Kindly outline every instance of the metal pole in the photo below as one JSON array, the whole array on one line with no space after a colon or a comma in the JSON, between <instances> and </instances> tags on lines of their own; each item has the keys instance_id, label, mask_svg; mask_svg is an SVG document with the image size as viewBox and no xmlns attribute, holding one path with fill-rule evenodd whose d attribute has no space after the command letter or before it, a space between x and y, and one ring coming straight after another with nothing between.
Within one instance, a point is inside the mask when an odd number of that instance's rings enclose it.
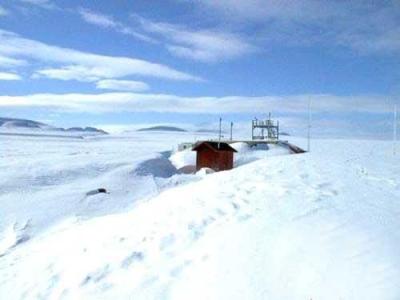
<instances>
[{"instance_id":1,"label":"metal pole","mask_svg":"<svg viewBox=\"0 0 400 300\"><path fill-rule=\"evenodd\" d=\"M252 140L255 140L254 134L254 130L257 118L256 117L253 121L252 119Z\"/></svg>"},{"instance_id":2,"label":"metal pole","mask_svg":"<svg viewBox=\"0 0 400 300\"><path fill-rule=\"evenodd\" d=\"M278 119L277 124L277 140L279 141L280 136L279 121Z\"/></svg>"},{"instance_id":3,"label":"metal pole","mask_svg":"<svg viewBox=\"0 0 400 300\"><path fill-rule=\"evenodd\" d=\"M233 138L233 122L231 122L230 135L230 139L232 142Z\"/></svg>"},{"instance_id":4,"label":"metal pole","mask_svg":"<svg viewBox=\"0 0 400 300\"><path fill-rule=\"evenodd\" d=\"M220 116L219 123L219 141L221 141L222 131L221 122L222 124L222 119Z\"/></svg>"},{"instance_id":5,"label":"metal pole","mask_svg":"<svg viewBox=\"0 0 400 300\"><path fill-rule=\"evenodd\" d=\"M397 134L397 105L394 106L393 125L393 155L396 155Z\"/></svg>"},{"instance_id":6,"label":"metal pole","mask_svg":"<svg viewBox=\"0 0 400 300\"><path fill-rule=\"evenodd\" d=\"M311 150L311 118L311 100L309 97L308 102L308 122L307 143L307 151L310 152Z\"/></svg>"}]
</instances>

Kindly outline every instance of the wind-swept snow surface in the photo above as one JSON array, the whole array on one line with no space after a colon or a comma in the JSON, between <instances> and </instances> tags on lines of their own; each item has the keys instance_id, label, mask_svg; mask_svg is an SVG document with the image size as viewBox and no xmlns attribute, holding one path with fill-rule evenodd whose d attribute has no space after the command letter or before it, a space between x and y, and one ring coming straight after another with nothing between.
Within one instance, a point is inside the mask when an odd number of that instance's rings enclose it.
<instances>
[{"instance_id":1,"label":"wind-swept snow surface","mask_svg":"<svg viewBox=\"0 0 400 300\"><path fill-rule=\"evenodd\" d=\"M238 152L234 156L234 166L236 167L256 160L278 155L287 155L291 153L289 149L278 145L273 145L261 144L251 147L247 143L243 142L237 142L230 145ZM181 151L177 151L171 155L170 160L173 165L178 169L190 165L196 165L196 152L189 149Z\"/></svg>"},{"instance_id":2,"label":"wind-swept snow surface","mask_svg":"<svg viewBox=\"0 0 400 300\"><path fill-rule=\"evenodd\" d=\"M391 156L391 143L374 141L316 140L311 154L264 156L260 159L228 171L206 175L174 175L162 188L154 182L157 192L141 201L133 194L127 193L137 203L122 211L83 218L72 213L40 230L22 243L17 243L0 256L0 299L271 299L400 299L400 220L399 215L400 183L399 179L400 169L399 158ZM122 148L135 143L136 136L133 141L105 139L99 141L109 152L105 157L108 163L121 163ZM127 190L138 178L126 178L125 164L122 169L104 170L114 187L121 185ZM34 220L4 229L11 244L21 236L21 231L31 232ZM92 186L84 171L77 176L73 186ZM2 206L25 194L14 190L13 197L5 195L0 198ZM46 203L38 186L30 200ZM114 195L94 195L107 198L108 204L121 198L120 193ZM158 139L153 149L158 149L163 141L168 149L171 136L162 140ZM55 202L70 199L66 194L53 195ZM19 182L5 180L1 185L10 188ZM135 163L134 154L122 159L127 165L130 158ZM141 160L151 159L157 156L142 154ZM12 208L24 210L23 205L13 204ZM98 186L97 174L90 175ZM86 160L93 164L92 155L87 155ZM185 139L175 136L177 143ZM149 152L142 142L142 151ZM69 164L65 163L62 169L67 170ZM16 155L22 151L14 148ZM47 215L45 208L41 213Z\"/></svg>"}]
</instances>

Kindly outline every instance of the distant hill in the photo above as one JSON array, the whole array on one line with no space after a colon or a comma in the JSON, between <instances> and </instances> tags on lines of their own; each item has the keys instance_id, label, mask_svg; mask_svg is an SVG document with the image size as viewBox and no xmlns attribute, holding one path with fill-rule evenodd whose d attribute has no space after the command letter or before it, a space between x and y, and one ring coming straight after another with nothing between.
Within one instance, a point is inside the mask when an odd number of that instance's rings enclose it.
<instances>
[{"instance_id":1,"label":"distant hill","mask_svg":"<svg viewBox=\"0 0 400 300\"><path fill-rule=\"evenodd\" d=\"M79 127L74 127L66 129L62 128L55 127L47 124L35 121L25 119L5 118L0 118L0 129L5 130L13 130L11 131L22 130L27 131L29 130L34 131L38 131L67 132L87 133L94 134L109 134L103 130L92 127L87 127L83 128Z\"/></svg>"},{"instance_id":2,"label":"distant hill","mask_svg":"<svg viewBox=\"0 0 400 300\"><path fill-rule=\"evenodd\" d=\"M290 134L285 132L280 132L279 135L282 136L290 136Z\"/></svg>"},{"instance_id":3,"label":"distant hill","mask_svg":"<svg viewBox=\"0 0 400 300\"><path fill-rule=\"evenodd\" d=\"M79 127L73 127L65 130L65 131L70 132L79 132L92 133L105 134L109 134L106 131L92 127L87 127L83 128Z\"/></svg>"},{"instance_id":4,"label":"distant hill","mask_svg":"<svg viewBox=\"0 0 400 300\"><path fill-rule=\"evenodd\" d=\"M154 126L146 128L138 129L138 131L166 131L181 132L185 132L187 131L181 128L170 126Z\"/></svg>"},{"instance_id":5,"label":"distant hill","mask_svg":"<svg viewBox=\"0 0 400 300\"><path fill-rule=\"evenodd\" d=\"M46 124L30 120L21 119L5 118L0 118L0 127L3 128L18 128L39 129L49 129L47 130L57 129L57 128L50 126Z\"/></svg>"}]
</instances>

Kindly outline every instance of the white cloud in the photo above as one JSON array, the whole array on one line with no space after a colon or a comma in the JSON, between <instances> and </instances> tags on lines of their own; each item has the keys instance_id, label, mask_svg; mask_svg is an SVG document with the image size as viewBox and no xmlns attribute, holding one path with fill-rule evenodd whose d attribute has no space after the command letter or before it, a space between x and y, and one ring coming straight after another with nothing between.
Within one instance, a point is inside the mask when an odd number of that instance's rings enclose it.
<instances>
[{"instance_id":1,"label":"white cloud","mask_svg":"<svg viewBox=\"0 0 400 300\"><path fill-rule=\"evenodd\" d=\"M308 0L227 0L191 0L208 12L216 12L225 17L223 22L241 24L243 28L250 24L251 31L257 23L257 38L267 45L272 42L280 42L284 44L294 45L315 44L315 43L341 46L364 53L391 53L400 51L400 4L396 1L370 1L356 0L352 1Z\"/></svg>"},{"instance_id":2,"label":"white cloud","mask_svg":"<svg viewBox=\"0 0 400 300\"><path fill-rule=\"evenodd\" d=\"M79 12L82 18L87 22L91 24L107 28L112 27L110 28L114 28L118 26L118 25L111 17L101 14L92 12L92 11L85 9L80 9Z\"/></svg>"},{"instance_id":3,"label":"white cloud","mask_svg":"<svg viewBox=\"0 0 400 300\"><path fill-rule=\"evenodd\" d=\"M56 65L53 67L45 68L36 72L36 77L44 76L50 78L67 80L96 81L100 79L114 79L132 75L161 78L173 80L194 81L202 80L200 78L171 68L167 66L143 60L126 57L119 57L100 55L50 45L33 40L23 38L16 34L4 30L0 30L0 55L20 59L32 60L51 65Z\"/></svg>"},{"instance_id":4,"label":"white cloud","mask_svg":"<svg viewBox=\"0 0 400 300\"><path fill-rule=\"evenodd\" d=\"M131 15L138 22L142 32L133 29L114 19L113 17L82 8L78 11L85 22L124 34L130 35L140 40L156 44L163 43L168 51L176 56L206 62L213 62L238 57L256 50L256 47L252 45L240 36L231 33L215 30L192 30L182 26L179 26L168 23L161 23L153 22L136 15ZM158 35L157 40L149 35Z\"/></svg>"},{"instance_id":5,"label":"white cloud","mask_svg":"<svg viewBox=\"0 0 400 300\"><path fill-rule=\"evenodd\" d=\"M6 67L4 68L12 67L16 67L23 66L27 65L27 62L25 60L17 59L0 55L0 67Z\"/></svg>"},{"instance_id":6,"label":"white cloud","mask_svg":"<svg viewBox=\"0 0 400 300\"><path fill-rule=\"evenodd\" d=\"M362 14L350 15L343 19L343 26L338 25L334 36L336 44L349 47L361 53L367 54L374 53L398 53L400 50L400 4L392 4L392 7L383 5L377 7L372 11L362 12Z\"/></svg>"},{"instance_id":7,"label":"white cloud","mask_svg":"<svg viewBox=\"0 0 400 300\"><path fill-rule=\"evenodd\" d=\"M311 99L313 113L350 113L354 112L365 113L387 113L391 111L392 107L384 96L351 96L345 97L330 95L313 95L279 96L248 97L242 96L214 97L184 97L175 95L161 94L115 93L105 93L103 94L37 94L21 96L0 96L0 106L7 107L40 107L73 111L98 113L105 112L134 112L187 113L217 114L238 113L253 113L257 115L268 112L277 113L290 113L295 114L307 112L308 100Z\"/></svg>"},{"instance_id":8,"label":"white cloud","mask_svg":"<svg viewBox=\"0 0 400 300\"><path fill-rule=\"evenodd\" d=\"M249 43L242 37L238 35L226 32L215 30L193 30L185 27L167 23L161 23L153 22L135 15L133 17L138 20L144 30L150 33L157 34L164 38L167 50L172 54L176 56L206 62L217 62L226 59L230 59L250 53L256 50L256 47Z\"/></svg>"},{"instance_id":9,"label":"white cloud","mask_svg":"<svg viewBox=\"0 0 400 300\"><path fill-rule=\"evenodd\" d=\"M22 80L22 79L19 75L14 73L0 72L0 81L9 81Z\"/></svg>"},{"instance_id":10,"label":"white cloud","mask_svg":"<svg viewBox=\"0 0 400 300\"><path fill-rule=\"evenodd\" d=\"M122 80L101 80L96 83L96 87L99 89L103 89L121 91L131 91L138 92L145 91L149 89L149 86L145 83L140 81Z\"/></svg>"},{"instance_id":11,"label":"white cloud","mask_svg":"<svg viewBox=\"0 0 400 300\"><path fill-rule=\"evenodd\" d=\"M129 27L124 25L121 23L116 21L110 16L98 13L87 9L82 8L78 11L84 21L90 24L98 26L105 28L112 29L118 32L123 34L132 36L140 40L147 42L153 43L157 43L156 40L142 33L136 31Z\"/></svg>"},{"instance_id":12,"label":"white cloud","mask_svg":"<svg viewBox=\"0 0 400 300\"><path fill-rule=\"evenodd\" d=\"M9 15L8 14L8 9L7 11L4 7L0 6L0 17L3 16Z\"/></svg>"},{"instance_id":13,"label":"white cloud","mask_svg":"<svg viewBox=\"0 0 400 300\"><path fill-rule=\"evenodd\" d=\"M221 0L217 1L211 0L192 0L197 4L206 6L218 11L230 18L241 21L245 20L258 21L264 22L267 19L283 19L295 21L301 21L305 19L311 20L324 18L328 16L337 15L338 12L335 4L332 4L332 1L322 0L318 1L310 0L230 0Z\"/></svg>"},{"instance_id":14,"label":"white cloud","mask_svg":"<svg viewBox=\"0 0 400 300\"><path fill-rule=\"evenodd\" d=\"M52 1L48 0L21 0L19 1L27 4L32 5L34 5L43 8L48 9L52 9L56 8L56 6Z\"/></svg>"},{"instance_id":15,"label":"white cloud","mask_svg":"<svg viewBox=\"0 0 400 300\"><path fill-rule=\"evenodd\" d=\"M73 80L84 82L94 82L100 80L101 78L108 77L106 73L100 74L99 70L87 66L73 65L66 66L59 68L55 68L43 69L35 72L32 78L38 79L43 77L53 79L62 80L66 81Z\"/></svg>"}]
</instances>

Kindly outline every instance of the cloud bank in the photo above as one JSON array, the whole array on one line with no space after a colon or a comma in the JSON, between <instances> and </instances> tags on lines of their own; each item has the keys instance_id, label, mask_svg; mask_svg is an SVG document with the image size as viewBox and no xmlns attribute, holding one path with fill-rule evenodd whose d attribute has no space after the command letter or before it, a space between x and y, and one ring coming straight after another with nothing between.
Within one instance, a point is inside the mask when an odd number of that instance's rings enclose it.
<instances>
[{"instance_id":1,"label":"cloud bank","mask_svg":"<svg viewBox=\"0 0 400 300\"><path fill-rule=\"evenodd\" d=\"M252 113L256 114L272 112L277 113L306 113L308 109L308 102L311 101L313 113L351 113L355 112L364 113L387 113L393 110L392 102L388 102L387 98L380 96L350 96L346 97L330 95L312 95L278 96L248 97L240 96L218 97L184 97L175 95L161 94L117 93L104 93L102 94L36 94L21 96L0 96L0 107L37 107L74 112L99 113L116 112L141 112L209 114Z\"/></svg>"},{"instance_id":2,"label":"cloud bank","mask_svg":"<svg viewBox=\"0 0 400 300\"><path fill-rule=\"evenodd\" d=\"M0 81L2 80L7 81L20 80L22 79L19 75L14 73L0 72Z\"/></svg>"},{"instance_id":3,"label":"cloud bank","mask_svg":"<svg viewBox=\"0 0 400 300\"><path fill-rule=\"evenodd\" d=\"M120 22L116 21L110 16L106 15L83 8L78 10L80 15L85 22L90 24L108 29L111 29L123 34L129 35L142 41L152 43L157 43L157 41L149 36L132 29L131 27L125 25Z\"/></svg>"},{"instance_id":4,"label":"cloud bank","mask_svg":"<svg viewBox=\"0 0 400 300\"><path fill-rule=\"evenodd\" d=\"M54 67L38 69L34 74L34 78L46 77L46 78L62 80L75 80L87 82L97 81L103 79L112 79L135 75L140 76L182 81L201 81L199 77L173 69L167 66L135 58L110 56L101 55L65 48L50 45L33 40L24 38L14 33L8 31L0 30L0 57L9 62L13 61L15 62L24 60L29 61L40 62L47 65L54 65Z\"/></svg>"},{"instance_id":5,"label":"cloud bank","mask_svg":"<svg viewBox=\"0 0 400 300\"><path fill-rule=\"evenodd\" d=\"M213 12L223 17L224 23L237 24L241 28L252 28L256 25L258 39L264 43L277 42L289 45L320 44L333 45L348 48L362 54L383 54L398 53L400 49L400 3L396 1L371 1L355 0L351 1L309 0L223 0L216 1L211 0L190 0L206 12Z\"/></svg>"},{"instance_id":6,"label":"cloud bank","mask_svg":"<svg viewBox=\"0 0 400 300\"><path fill-rule=\"evenodd\" d=\"M140 81L118 80L101 80L96 83L96 88L99 89L113 90L122 91L132 91L137 92L146 91L150 89L149 85L145 83Z\"/></svg>"},{"instance_id":7,"label":"cloud bank","mask_svg":"<svg viewBox=\"0 0 400 300\"><path fill-rule=\"evenodd\" d=\"M254 52L257 48L240 35L221 30L209 29L193 30L181 25L177 25L164 22L154 22L136 15L132 15L132 18L139 22L143 30L149 33L157 35L163 42L167 50L174 56L186 58L203 62L220 62L224 60L231 59L245 55Z\"/></svg>"}]
</instances>

